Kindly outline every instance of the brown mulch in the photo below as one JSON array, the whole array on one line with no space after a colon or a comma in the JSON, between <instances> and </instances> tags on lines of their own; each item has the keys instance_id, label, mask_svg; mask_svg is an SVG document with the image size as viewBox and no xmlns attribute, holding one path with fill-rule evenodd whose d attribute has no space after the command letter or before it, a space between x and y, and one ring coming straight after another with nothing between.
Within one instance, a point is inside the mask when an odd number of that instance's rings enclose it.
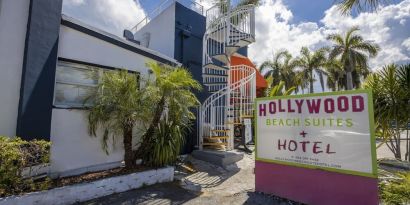
<instances>
[{"instance_id":1,"label":"brown mulch","mask_svg":"<svg viewBox=\"0 0 410 205\"><path fill-rule=\"evenodd\" d=\"M139 166L131 169L125 169L124 167L116 168L108 170L93 172L83 174L75 176L60 178L53 180L53 187L50 188L52 188L64 186L81 183L95 181L100 179L118 176L125 175L133 173L145 171L153 168L151 168L143 166Z\"/></svg>"}]
</instances>

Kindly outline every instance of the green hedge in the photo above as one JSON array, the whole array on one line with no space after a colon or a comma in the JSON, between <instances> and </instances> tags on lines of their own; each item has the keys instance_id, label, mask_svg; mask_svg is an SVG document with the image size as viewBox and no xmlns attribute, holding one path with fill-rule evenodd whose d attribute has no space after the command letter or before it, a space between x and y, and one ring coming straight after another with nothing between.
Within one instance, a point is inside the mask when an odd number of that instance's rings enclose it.
<instances>
[{"instance_id":1,"label":"green hedge","mask_svg":"<svg viewBox=\"0 0 410 205\"><path fill-rule=\"evenodd\" d=\"M24 192L42 189L46 189L50 181L49 179L44 180L40 183L35 181L31 178L22 178L22 172L24 168L49 162L50 147L51 143L43 140L39 140L25 141L18 137L8 137L0 136L0 197L10 195L18 194Z\"/></svg>"},{"instance_id":2,"label":"green hedge","mask_svg":"<svg viewBox=\"0 0 410 205\"><path fill-rule=\"evenodd\" d=\"M410 172L406 172L408 173L401 173L397 174L397 179L396 179L389 181L380 183L380 195L383 202L388 205L395 205L410 204Z\"/></svg>"}]
</instances>

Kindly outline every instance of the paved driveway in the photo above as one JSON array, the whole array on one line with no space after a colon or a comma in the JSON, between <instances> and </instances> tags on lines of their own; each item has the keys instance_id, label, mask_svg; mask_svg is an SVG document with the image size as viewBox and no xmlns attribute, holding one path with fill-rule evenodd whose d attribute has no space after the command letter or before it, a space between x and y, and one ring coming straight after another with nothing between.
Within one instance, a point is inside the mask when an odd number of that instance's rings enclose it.
<instances>
[{"instance_id":1,"label":"paved driveway","mask_svg":"<svg viewBox=\"0 0 410 205\"><path fill-rule=\"evenodd\" d=\"M170 183L160 184L126 192L112 195L87 202L81 204L86 205L127 205L140 204L159 205L182 204L190 205L207 204L215 205L248 204L259 204L263 205L270 204L274 205L295 204L272 196L254 192L254 156L245 154L244 159L240 161L235 165L224 169L205 162L189 158L188 159L198 172L185 175L177 173L175 182Z\"/></svg>"}]
</instances>

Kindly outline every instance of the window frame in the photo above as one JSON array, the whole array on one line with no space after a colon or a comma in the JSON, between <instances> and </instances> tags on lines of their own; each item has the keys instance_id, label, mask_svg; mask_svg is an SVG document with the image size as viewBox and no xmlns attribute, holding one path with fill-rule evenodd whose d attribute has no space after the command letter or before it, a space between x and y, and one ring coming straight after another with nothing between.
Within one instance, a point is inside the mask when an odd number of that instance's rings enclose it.
<instances>
[{"instance_id":1,"label":"window frame","mask_svg":"<svg viewBox=\"0 0 410 205\"><path fill-rule=\"evenodd\" d=\"M122 69L108 66L101 65L90 63L74 60L62 58L58 58L56 66L56 70L54 83L53 100L53 105L52 103L53 108L64 109L76 109L87 110L93 104L82 104L84 103L74 104L69 103L67 104L56 104L56 91L57 84L61 84L77 86L90 87L97 87L101 80L104 72L110 71L121 70L127 70L128 73L137 75L137 79L139 87L141 86L140 76L140 72L126 69ZM82 70L80 69L87 70L96 69L98 77L97 84L78 83L66 81L61 81L57 80L58 67L62 65L60 64L75 65L70 68Z\"/></svg>"}]
</instances>

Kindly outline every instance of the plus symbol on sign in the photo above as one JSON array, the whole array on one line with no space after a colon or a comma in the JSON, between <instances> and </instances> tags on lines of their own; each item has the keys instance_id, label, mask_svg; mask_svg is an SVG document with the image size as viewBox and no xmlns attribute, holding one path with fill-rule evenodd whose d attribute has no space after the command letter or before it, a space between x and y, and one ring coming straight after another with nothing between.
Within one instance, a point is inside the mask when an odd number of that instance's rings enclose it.
<instances>
[{"instance_id":1,"label":"plus symbol on sign","mask_svg":"<svg viewBox=\"0 0 410 205\"><path fill-rule=\"evenodd\" d=\"M303 136L301 137L304 137L308 134L304 131L303 131L299 134Z\"/></svg>"}]
</instances>

